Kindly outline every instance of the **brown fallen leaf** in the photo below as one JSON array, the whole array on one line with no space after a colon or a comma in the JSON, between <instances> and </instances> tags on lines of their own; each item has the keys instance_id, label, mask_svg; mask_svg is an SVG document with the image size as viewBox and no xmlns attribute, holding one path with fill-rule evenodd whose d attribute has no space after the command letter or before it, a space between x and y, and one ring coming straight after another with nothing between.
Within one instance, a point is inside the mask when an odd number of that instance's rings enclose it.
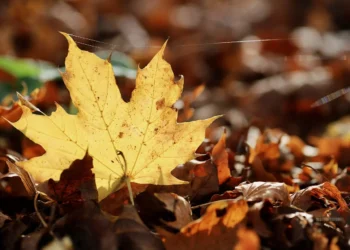
<instances>
[{"instance_id":1,"label":"brown fallen leaf","mask_svg":"<svg viewBox=\"0 0 350 250\"><path fill-rule=\"evenodd\" d=\"M28 95L25 93L21 93L24 100L40 107L45 107L54 106L55 102L59 101L59 91L56 83L52 82L47 82L39 89L34 90L33 92ZM0 128L5 130L12 129L12 125L8 121L14 122L20 119L23 113L20 105L21 101L15 101L10 107L5 104L0 105Z\"/></svg>"},{"instance_id":2,"label":"brown fallen leaf","mask_svg":"<svg viewBox=\"0 0 350 250\"><path fill-rule=\"evenodd\" d=\"M135 202L137 210L139 215L142 220L148 227L153 229L156 226L160 226L165 228L171 231L178 232L179 229L168 225L168 223L176 222L176 217L173 209L167 209L166 204L158 198L152 193L147 191L141 193L135 198Z\"/></svg>"},{"instance_id":3,"label":"brown fallen leaf","mask_svg":"<svg viewBox=\"0 0 350 250\"><path fill-rule=\"evenodd\" d=\"M188 181L191 183L188 186L182 185L182 187L186 192L179 193L175 190L163 189L162 187L161 190L157 189L153 191L154 193L159 192L171 192L176 193L182 195L188 195L191 197L191 201L195 203L200 200L207 197L208 198L213 194L219 191L219 186L217 173L217 169L210 159L202 161L192 160L184 164L179 166L172 171L172 174L179 179ZM181 187L180 185L176 185L176 186Z\"/></svg>"},{"instance_id":4,"label":"brown fallen leaf","mask_svg":"<svg viewBox=\"0 0 350 250\"><path fill-rule=\"evenodd\" d=\"M347 156L350 151L350 140L345 138L329 137L324 137L320 138L316 137L310 137L309 140L311 144L315 145L318 149L318 154L321 156L333 156L339 163L340 164L349 164L349 160Z\"/></svg>"},{"instance_id":5,"label":"brown fallen leaf","mask_svg":"<svg viewBox=\"0 0 350 250\"><path fill-rule=\"evenodd\" d=\"M248 218L248 223L250 223L254 229L254 230L258 235L262 237L267 238L271 237L273 234L270 227L271 219L275 216L276 212L275 213L274 205L269 200L265 200L260 202L254 203L251 207L250 205L249 211L247 216Z\"/></svg>"},{"instance_id":6,"label":"brown fallen leaf","mask_svg":"<svg viewBox=\"0 0 350 250\"><path fill-rule=\"evenodd\" d=\"M183 122L188 120L192 117L194 113L194 109L191 106L192 104L204 90L205 89L205 85L203 84L198 86L191 92L186 94L185 94L183 98L181 99L183 107L184 108L180 109L178 118L178 122Z\"/></svg>"},{"instance_id":7,"label":"brown fallen leaf","mask_svg":"<svg viewBox=\"0 0 350 250\"><path fill-rule=\"evenodd\" d=\"M236 187L236 190L242 193L244 198L248 201L253 202L257 202L262 201L266 199L270 199L272 203L278 202L286 206L290 205L290 200L288 191L287 187L284 183L272 182L254 182L249 184L242 184Z\"/></svg>"},{"instance_id":8,"label":"brown fallen leaf","mask_svg":"<svg viewBox=\"0 0 350 250\"><path fill-rule=\"evenodd\" d=\"M297 246L301 247L301 243L305 240L307 236L308 230L313 223L313 216L305 212L293 212L295 213L281 214L274 218L271 223L271 227L273 234L272 238L273 240L272 244L276 247L282 249L287 249L293 246Z\"/></svg>"},{"instance_id":9,"label":"brown fallen leaf","mask_svg":"<svg viewBox=\"0 0 350 250\"><path fill-rule=\"evenodd\" d=\"M27 230L29 226L24 223L21 220L17 219L7 223L1 228L0 239L0 249L17 249L15 248L17 244L17 243L22 236L23 233Z\"/></svg>"},{"instance_id":10,"label":"brown fallen leaf","mask_svg":"<svg viewBox=\"0 0 350 250\"><path fill-rule=\"evenodd\" d=\"M324 184L319 184L321 185L316 185L308 187L297 192L291 195L291 205L308 212L325 207L329 208L326 210L326 214L330 209L334 209L336 205L335 206L334 202L329 202L326 198L322 201L315 201L313 197L312 196L312 190L315 189L320 189L320 187Z\"/></svg>"},{"instance_id":11,"label":"brown fallen leaf","mask_svg":"<svg viewBox=\"0 0 350 250\"><path fill-rule=\"evenodd\" d=\"M334 209L339 206L338 212L343 215L349 214L349 209L345 201L336 186L328 182L321 183L323 184L308 187L308 188L301 190L295 193L291 197L291 204L305 211L311 212L310 211L318 209L326 208L328 209L324 210L323 216L327 216L330 210Z\"/></svg>"},{"instance_id":12,"label":"brown fallen leaf","mask_svg":"<svg viewBox=\"0 0 350 250\"><path fill-rule=\"evenodd\" d=\"M124 187L117 191L111 194L101 201L100 200L100 205L102 210L109 213L110 214L115 216L119 215L122 211L124 205L129 204L131 204L130 197L127 186L124 186ZM133 194L134 198L141 193L146 190L149 185L147 184L140 184L131 182L131 187Z\"/></svg>"},{"instance_id":13,"label":"brown fallen leaf","mask_svg":"<svg viewBox=\"0 0 350 250\"><path fill-rule=\"evenodd\" d=\"M167 222L166 224L175 228L179 229L185 226L191 222L192 222L192 213L191 206L188 201L187 201L182 197L173 193L158 193L154 194L157 198L165 204L165 208L170 211L174 213L176 220L172 222Z\"/></svg>"},{"instance_id":14,"label":"brown fallen leaf","mask_svg":"<svg viewBox=\"0 0 350 250\"><path fill-rule=\"evenodd\" d=\"M270 142L266 143L266 141L270 141L269 136L270 131L266 130L263 134L258 137L255 148L254 149L250 149L249 162L250 163L254 162L255 157L259 157L261 160L266 161L273 161L277 160L280 156L279 145L279 141L277 142Z\"/></svg>"},{"instance_id":15,"label":"brown fallen leaf","mask_svg":"<svg viewBox=\"0 0 350 250\"><path fill-rule=\"evenodd\" d=\"M160 239L150 232L148 228L144 225L137 213L134 207L130 205L126 205L114 225L114 231L117 237L117 249L129 249L150 250L148 249L157 250L163 250L164 247Z\"/></svg>"},{"instance_id":16,"label":"brown fallen leaf","mask_svg":"<svg viewBox=\"0 0 350 250\"><path fill-rule=\"evenodd\" d=\"M216 166L217 168L219 184L220 185L226 182L231 176L230 167L229 169L228 160L228 154L226 151L226 131L225 129L220 139L217 144L216 144L212 150L211 156L212 160Z\"/></svg>"},{"instance_id":17,"label":"brown fallen leaf","mask_svg":"<svg viewBox=\"0 0 350 250\"><path fill-rule=\"evenodd\" d=\"M29 173L25 170L14 163L18 158L10 154L7 154L0 156L0 163L4 163L4 168L8 168L4 172L0 171L0 181L2 184L0 190L1 191L2 189L7 193L12 196L16 196L35 197L36 189L34 181Z\"/></svg>"},{"instance_id":18,"label":"brown fallen leaf","mask_svg":"<svg viewBox=\"0 0 350 250\"><path fill-rule=\"evenodd\" d=\"M323 175L325 175L327 179L331 179L335 177L338 173L338 165L336 160L332 157L329 162L324 165L322 169L323 171Z\"/></svg>"},{"instance_id":19,"label":"brown fallen leaf","mask_svg":"<svg viewBox=\"0 0 350 250\"><path fill-rule=\"evenodd\" d=\"M10 129L12 128L11 124L8 123L7 120L11 121L15 121L19 119L20 118L22 114L22 110L19 104L17 102L10 107L0 106L0 117L1 115L0 122L0 128L5 129Z\"/></svg>"},{"instance_id":20,"label":"brown fallen leaf","mask_svg":"<svg viewBox=\"0 0 350 250\"><path fill-rule=\"evenodd\" d=\"M314 189L310 191L316 196L327 196L331 198L336 200L339 206L338 212L345 212L349 213L350 211L347 204L341 195L341 194L337 188L337 187L332 184L328 182L324 182L321 186L321 188L319 189Z\"/></svg>"},{"instance_id":21,"label":"brown fallen leaf","mask_svg":"<svg viewBox=\"0 0 350 250\"><path fill-rule=\"evenodd\" d=\"M245 200L240 200L236 202L232 202L220 201L213 204L208 207L204 215L199 219L182 228L178 234L173 234L159 228L157 230L163 237L164 244L167 250L180 250L185 249L198 250L196 249L204 250L208 249L232 250L234 246L239 246L239 239L238 232L240 227L240 223L244 220L248 211L248 206Z\"/></svg>"},{"instance_id":22,"label":"brown fallen leaf","mask_svg":"<svg viewBox=\"0 0 350 250\"><path fill-rule=\"evenodd\" d=\"M57 201L61 210L61 212L65 213L77 207L81 206L84 202L88 200L92 200L97 201L97 191L94 176L92 172L92 158L87 155L81 160L74 161L70 167L62 172L61 176L59 181L55 181L51 179L48 182L48 186L49 190L48 195L53 199Z\"/></svg>"},{"instance_id":23,"label":"brown fallen leaf","mask_svg":"<svg viewBox=\"0 0 350 250\"><path fill-rule=\"evenodd\" d=\"M350 184L349 186L350 180L350 167L348 167L344 169L341 174L340 174L332 181L338 189L340 191L346 192L350 192Z\"/></svg>"},{"instance_id":24,"label":"brown fallen leaf","mask_svg":"<svg viewBox=\"0 0 350 250\"><path fill-rule=\"evenodd\" d=\"M78 208L69 212L64 216L59 219L53 224L52 229L55 235L66 236L71 237L73 244L73 249L100 250L106 250L117 249L116 237L113 222L111 222L107 216L102 213L95 201L86 201Z\"/></svg>"},{"instance_id":25,"label":"brown fallen leaf","mask_svg":"<svg viewBox=\"0 0 350 250\"><path fill-rule=\"evenodd\" d=\"M250 177L250 180L257 181L261 181L276 182L277 180L277 178L271 173L266 170L260 158L261 157L255 157L253 158L251 164L251 169L252 173Z\"/></svg>"}]
</instances>

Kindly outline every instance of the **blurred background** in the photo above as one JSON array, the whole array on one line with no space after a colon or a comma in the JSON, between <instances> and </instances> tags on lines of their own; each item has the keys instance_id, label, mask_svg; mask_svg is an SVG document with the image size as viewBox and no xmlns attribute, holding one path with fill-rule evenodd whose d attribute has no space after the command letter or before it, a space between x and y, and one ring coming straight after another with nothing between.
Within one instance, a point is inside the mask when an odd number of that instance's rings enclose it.
<instances>
[{"instance_id":1,"label":"blurred background","mask_svg":"<svg viewBox=\"0 0 350 250\"><path fill-rule=\"evenodd\" d=\"M165 41L169 39L165 58L172 66L176 75L185 75L185 90L183 98L175 105L180 111L179 121L200 119L219 114L225 115L215 126L227 126L233 144L237 144L237 133L252 125L281 129L289 134L296 135L312 143L311 137L325 135L336 137L345 135L349 137L350 94L345 94L350 85L350 0L344 0L207 0L197 1L173 0L0 0L0 95L2 106L0 114L10 119L17 119L21 112L11 106L16 90L28 97L34 104L48 113L54 109L54 102L59 102L71 112L75 112L58 71L64 69L64 59L67 53L67 43L59 31L70 33L80 48L95 52L106 59L113 50L112 62L117 80L126 101L133 89L137 65L144 67ZM8 139L10 134L18 135L3 119L0 123L0 133L1 143L20 152L25 140L20 146ZM338 91L334 94L313 105L318 99ZM219 134L214 131L208 136L218 138ZM26 157L37 154L23 152ZM42 89L31 94L36 87ZM326 102L340 95L336 100Z\"/></svg>"}]
</instances>

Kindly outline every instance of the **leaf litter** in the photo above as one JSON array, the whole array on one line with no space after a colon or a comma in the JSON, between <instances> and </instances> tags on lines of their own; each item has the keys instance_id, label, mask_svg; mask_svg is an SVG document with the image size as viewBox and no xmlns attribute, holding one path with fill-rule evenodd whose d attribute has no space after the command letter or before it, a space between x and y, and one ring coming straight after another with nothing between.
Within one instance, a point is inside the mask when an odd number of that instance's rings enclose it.
<instances>
[{"instance_id":1,"label":"leaf litter","mask_svg":"<svg viewBox=\"0 0 350 250\"><path fill-rule=\"evenodd\" d=\"M78 49L72 40L68 37L70 45L66 71L62 76L79 111L77 116L69 115L59 106L50 116L33 114L24 101L14 104L14 110L23 110L9 120L30 138L45 148L41 152L33 150L34 142L27 147L32 150L28 161L14 151L4 151L1 156L0 174L0 249L206 249L349 249L349 208L350 196L347 182L349 161L345 154L350 149L346 136L311 138L306 142L298 137L278 130L252 124L237 132L216 127L207 129L207 139L203 141L205 128L216 118L184 124L196 124L185 137L177 134L176 112L172 106L180 96L183 82L175 82L169 65L162 58L164 47L147 67L138 72L136 89L129 104L121 100L112 73L109 77L108 61L99 59ZM204 89L198 88L182 100L184 104L177 121L188 121L194 114L191 104ZM162 64L160 68L171 75L159 75L160 81L171 81L171 85L164 82L163 90L150 91L143 85L151 82L148 78L158 74L151 69L158 66L159 59ZM106 115L106 119L119 125L109 131L124 145L111 141L101 120ZM174 149L173 154L165 155L163 160L154 165L149 165L160 156L158 149L165 152L164 147ZM129 178L136 205L132 206L127 186L123 184L123 176ZM136 153L140 158L140 165L134 164L136 171L129 166ZM95 84L89 89L79 84L82 78ZM95 87L105 79L109 80L108 90ZM114 121L108 111L121 116L120 120ZM83 65L74 59L87 56L91 62L83 59ZM33 105L40 105L40 100L32 95ZM107 111L97 113L99 105L103 105ZM136 114L130 114L126 105L135 105L130 109ZM99 99L103 94L111 103ZM103 146L105 138L111 144L107 147ZM149 110L151 115L147 121L144 116ZM114 89L114 96L109 97L110 89ZM155 132L147 135L149 127ZM151 144L139 137L150 139ZM172 143L181 144L178 149ZM151 118L160 123L156 126ZM114 164L106 163L114 160Z\"/></svg>"}]
</instances>

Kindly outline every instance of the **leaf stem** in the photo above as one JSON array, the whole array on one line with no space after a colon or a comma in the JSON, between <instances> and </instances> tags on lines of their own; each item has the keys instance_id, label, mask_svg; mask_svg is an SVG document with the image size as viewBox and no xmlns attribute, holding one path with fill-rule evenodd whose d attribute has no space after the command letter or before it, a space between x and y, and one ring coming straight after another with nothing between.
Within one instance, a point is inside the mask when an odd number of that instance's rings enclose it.
<instances>
[{"instance_id":1,"label":"leaf stem","mask_svg":"<svg viewBox=\"0 0 350 250\"><path fill-rule=\"evenodd\" d=\"M34 199L34 208L39 219L45 229L48 230L49 233L58 244L61 245L62 249L66 249L66 247L61 240L59 240L53 232L50 225L48 224L46 222L39 211L38 208L37 204L39 196L40 195L44 197L49 202L54 204L54 208L55 209L51 210L50 221L49 223L51 224L52 220L54 216L56 206L56 202L53 200L46 194L42 192L38 191L37 190Z\"/></svg>"},{"instance_id":2,"label":"leaf stem","mask_svg":"<svg viewBox=\"0 0 350 250\"><path fill-rule=\"evenodd\" d=\"M42 224L45 228L48 228L48 224L46 223L38 209L37 204L38 198L41 193L42 192L38 192L38 190L35 195L34 202L34 208L39 219Z\"/></svg>"},{"instance_id":3,"label":"leaf stem","mask_svg":"<svg viewBox=\"0 0 350 250\"><path fill-rule=\"evenodd\" d=\"M125 182L126 182L129 194L129 197L131 202L133 206L135 205L134 202L133 194L131 186L130 180L128 176L125 177Z\"/></svg>"}]
</instances>

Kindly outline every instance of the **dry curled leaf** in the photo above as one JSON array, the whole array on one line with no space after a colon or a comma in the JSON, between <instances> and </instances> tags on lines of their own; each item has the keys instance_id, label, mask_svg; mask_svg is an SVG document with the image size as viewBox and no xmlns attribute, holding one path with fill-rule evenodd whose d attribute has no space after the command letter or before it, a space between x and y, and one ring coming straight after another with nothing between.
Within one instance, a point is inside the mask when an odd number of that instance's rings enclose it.
<instances>
[{"instance_id":1,"label":"dry curled leaf","mask_svg":"<svg viewBox=\"0 0 350 250\"><path fill-rule=\"evenodd\" d=\"M314 196L322 197L323 196L327 196L331 198L332 199L336 200L339 206L338 212L349 212L349 209L347 204L343 198L342 198L341 194L337 188L337 187L332 184L328 182L324 182L320 187L320 189L317 188L310 191L312 192Z\"/></svg>"},{"instance_id":2,"label":"dry curled leaf","mask_svg":"<svg viewBox=\"0 0 350 250\"><path fill-rule=\"evenodd\" d=\"M345 201L336 186L328 182L325 182L322 184L308 187L308 188L301 190L297 192L291 196L291 204L305 211L309 211L314 210L318 208L328 208L324 212L325 215L331 210L339 206L338 212L343 213L349 213L349 209Z\"/></svg>"},{"instance_id":3,"label":"dry curled leaf","mask_svg":"<svg viewBox=\"0 0 350 250\"><path fill-rule=\"evenodd\" d=\"M64 33L69 43L69 51L66 61L66 72L62 73L65 84L70 92L73 104L78 108L78 115L69 115L59 104L51 116L33 114L26 106L22 106L23 114L20 120L12 124L29 138L43 147L47 152L43 155L20 163L39 180L44 180L49 178L58 179L62 171L67 168L75 159L82 159L87 151L93 159L94 171L100 200L117 189L121 188L127 177L133 182L143 184L160 184L167 185L185 183L169 173L174 167L193 158L195 151L204 138L206 128L218 117L213 117L205 120L182 123L176 123L177 113L172 107L180 96L183 88L183 78L176 82L171 67L163 58L165 44L147 66L143 69L139 69L136 79L136 88L133 92L130 102L124 102L115 81L112 67L108 60L102 60L93 54L79 49L71 37Z\"/></svg>"},{"instance_id":4,"label":"dry curled leaf","mask_svg":"<svg viewBox=\"0 0 350 250\"><path fill-rule=\"evenodd\" d=\"M284 205L289 205L290 203L289 195L287 187L284 183L272 182L252 182L254 183L246 184L242 184L236 187L236 190L242 193L244 198L248 201L257 202L257 201L261 201L265 199L269 199L273 202L280 202Z\"/></svg>"},{"instance_id":5,"label":"dry curled leaf","mask_svg":"<svg viewBox=\"0 0 350 250\"><path fill-rule=\"evenodd\" d=\"M7 156L0 156L0 162L4 164L7 169L2 173L0 168L0 185L1 183L0 192L3 188L5 192L14 196L19 196L34 197L35 193L36 193L36 189L34 181L31 176L26 170L18 166L14 163L7 157L11 157L8 153ZM19 183L15 180L18 179ZM17 159L13 157L11 159Z\"/></svg>"},{"instance_id":6,"label":"dry curled leaf","mask_svg":"<svg viewBox=\"0 0 350 250\"><path fill-rule=\"evenodd\" d=\"M158 193L154 194L157 198L165 204L166 209L174 213L176 220L172 222L167 222L168 225L177 228L181 228L185 226L192 221L192 213L191 206L188 201L187 201L182 197L173 193Z\"/></svg>"}]
</instances>

